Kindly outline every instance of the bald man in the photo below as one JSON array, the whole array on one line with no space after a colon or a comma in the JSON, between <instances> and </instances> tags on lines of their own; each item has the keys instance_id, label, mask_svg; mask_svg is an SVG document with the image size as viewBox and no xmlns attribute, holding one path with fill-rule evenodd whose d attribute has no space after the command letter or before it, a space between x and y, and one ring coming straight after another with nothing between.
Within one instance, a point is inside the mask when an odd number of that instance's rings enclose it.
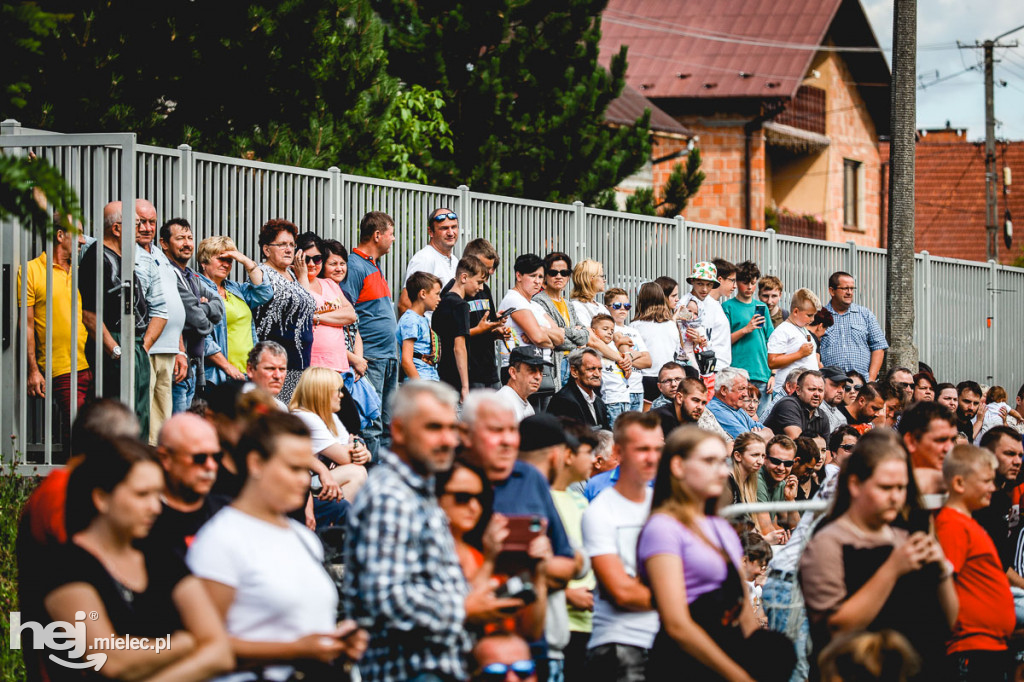
<instances>
[{"instance_id":1,"label":"bald man","mask_svg":"<svg viewBox=\"0 0 1024 682\"><path fill-rule=\"evenodd\" d=\"M221 449L216 430L210 422L192 413L179 413L169 418L159 432L158 458L164 470L166 488L163 499L163 509L145 541L147 549L170 549L183 558L193 538L203 524L230 501L226 496L209 494L216 480L221 456Z\"/></svg>"},{"instance_id":2,"label":"bald man","mask_svg":"<svg viewBox=\"0 0 1024 682\"><path fill-rule=\"evenodd\" d=\"M473 650L473 659L476 665L472 680L499 680L523 682L537 682L536 667L530 657L530 648L526 641L517 635L511 634L493 634L481 638Z\"/></svg>"}]
</instances>

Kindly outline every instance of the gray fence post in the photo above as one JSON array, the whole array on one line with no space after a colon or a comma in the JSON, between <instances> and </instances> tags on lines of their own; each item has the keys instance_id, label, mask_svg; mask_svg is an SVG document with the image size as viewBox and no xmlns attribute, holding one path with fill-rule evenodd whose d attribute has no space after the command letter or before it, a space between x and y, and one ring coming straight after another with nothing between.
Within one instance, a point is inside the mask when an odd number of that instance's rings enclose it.
<instances>
[{"instance_id":1,"label":"gray fence post","mask_svg":"<svg viewBox=\"0 0 1024 682\"><path fill-rule=\"evenodd\" d=\"M328 170L329 174L328 195L328 223L330 227L329 232L332 238L340 241L344 244L344 239L342 235L341 214L341 205L342 201L341 194L343 180L340 169L336 166L331 166Z\"/></svg>"},{"instance_id":2,"label":"gray fence post","mask_svg":"<svg viewBox=\"0 0 1024 682\"><path fill-rule=\"evenodd\" d=\"M999 264L995 261L990 259L989 264L989 321L988 332L990 364L990 375L988 379L988 383L995 383L995 378L998 374L998 330L997 307L997 296L999 295L998 276Z\"/></svg>"},{"instance_id":3,"label":"gray fence post","mask_svg":"<svg viewBox=\"0 0 1024 682\"><path fill-rule=\"evenodd\" d=\"M15 135L20 133L21 126L20 122L14 119L4 119L0 124L0 135Z\"/></svg>"},{"instance_id":4,"label":"gray fence post","mask_svg":"<svg viewBox=\"0 0 1024 682\"><path fill-rule=\"evenodd\" d=\"M934 367L934 360L932 354L932 322L933 318L931 309L932 289L932 265L930 253L922 250L921 257L922 300L915 301L915 307L921 318L921 338L917 339L920 357Z\"/></svg>"},{"instance_id":5,"label":"gray fence post","mask_svg":"<svg viewBox=\"0 0 1024 682\"><path fill-rule=\"evenodd\" d=\"M459 251L461 252L472 238L473 225L472 210L472 194L469 187L463 184L458 186L459 196L459 205L457 212L459 219Z\"/></svg>"},{"instance_id":6,"label":"gray fence post","mask_svg":"<svg viewBox=\"0 0 1024 682\"><path fill-rule=\"evenodd\" d=\"M677 260L675 273L670 273L681 279L680 274L684 276L688 269L688 248L689 244L688 233L688 226L685 219L681 214L675 217L675 228L677 244Z\"/></svg>"},{"instance_id":7,"label":"gray fence post","mask_svg":"<svg viewBox=\"0 0 1024 682\"><path fill-rule=\"evenodd\" d=\"M846 268L848 273L854 278L855 282L859 282L859 267L858 246L854 241L850 240L846 243L848 244L847 261Z\"/></svg>"},{"instance_id":8,"label":"gray fence post","mask_svg":"<svg viewBox=\"0 0 1024 682\"><path fill-rule=\"evenodd\" d=\"M779 262L777 233L772 227L765 230L768 236L767 253L766 263L761 266L763 270L764 274L775 276L777 277L779 272Z\"/></svg>"},{"instance_id":9,"label":"gray fence post","mask_svg":"<svg viewBox=\"0 0 1024 682\"><path fill-rule=\"evenodd\" d=\"M587 236L585 206L581 201L573 202L574 211L570 241L573 245L574 251L572 255L574 262L578 262L583 259L583 255L586 251L586 242Z\"/></svg>"},{"instance_id":10,"label":"gray fence post","mask_svg":"<svg viewBox=\"0 0 1024 682\"><path fill-rule=\"evenodd\" d=\"M195 203L194 170L194 157L190 145L184 144L177 146L180 153L180 171L179 176L181 187L179 214L186 218L191 223L195 224L194 207Z\"/></svg>"}]
</instances>

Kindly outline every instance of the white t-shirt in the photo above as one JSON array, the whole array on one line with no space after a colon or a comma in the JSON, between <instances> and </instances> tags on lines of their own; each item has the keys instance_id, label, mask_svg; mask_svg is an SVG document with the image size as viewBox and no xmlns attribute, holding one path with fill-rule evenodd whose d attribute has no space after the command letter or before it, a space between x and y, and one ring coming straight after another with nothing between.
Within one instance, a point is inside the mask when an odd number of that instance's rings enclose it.
<instances>
[{"instance_id":1,"label":"white t-shirt","mask_svg":"<svg viewBox=\"0 0 1024 682\"><path fill-rule=\"evenodd\" d=\"M502 400L515 410L517 421L521 421L527 417L535 415L535 410L529 402L522 399L516 391L506 384L498 390L496 396Z\"/></svg>"},{"instance_id":2,"label":"white t-shirt","mask_svg":"<svg viewBox=\"0 0 1024 682\"><path fill-rule=\"evenodd\" d=\"M426 272L436 275L441 281L442 289L450 280L454 279L459 257L453 252L450 257L446 257L429 244L413 255L408 264L403 285L407 282L411 274L418 272Z\"/></svg>"},{"instance_id":3,"label":"white t-shirt","mask_svg":"<svg viewBox=\"0 0 1024 682\"><path fill-rule=\"evenodd\" d=\"M318 454L334 444L346 445L349 441L349 434L336 414L332 415L335 428L338 433L337 436L330 432L323 420L317 415L312 412L300 409L293 412L296 417L300 418L309 430L311 435L314 454Z\"/></svg>"},{"instance_id":4,"label":"white t-shirt","mask_svg":"<svg viewBox=\"0 0 1024 682\"><path fill-rule=\"evenodd\" d=\"M781 323L772 333L767 343L767 353L772 354L786 354L795 352L806 343L812 343L810 332L793 324L787 320ZM817 370L818 366L815 352L792 363L776 370L775 386L775 392L783 392L786 376L795 369L810 369Z\"/></svg>"},{"instance_id":5,"label":"white t-shirt","mask_svg":"<svg viewBox=\"0 0 1024 682\"><path fill-rule=\"evenodd\" d=\"M678 327L674 321L659 322L645 321L634 321L630 326L641 335L651 356L652 367L640 370L643 376L657 376L662 366L667 362L675 361L677 352L681 350Z\"/></svg>"},{"instance_id":6,"label":"white t-shirt","mask_svg":"<svg viewBox=\"0 0 1024 682\"><path fill-rule=\"evenodd\" d=\"M572 300L571 303L575 311L578 323L589 329L591 324L592 318L598 314L602 313L607 314L608 312L605 307L595 302L597 301L584 302L577 300Z\"/></svg>"},{"instance_id":7,"label":"white t-shirt","mask_svg":"<svg viewBox=\"0 0 1024 682\"><path fill-rule=\"evenodd\" d=\"M515 289L510 289L500 303L498 310L507 310L514 307L516 311L525 310L530 310L542 328L550 328L546 313L540 304L527 299ZM505 343L499 344L501 355L501 367L508 367L508 356L510 349L520 345L532 345L524 341L525 335L524 331L516 322L511 314L507 321L507 327L512 330L512 338ZM545 351L547 359L551 360L551 349L541 349Z\"/></svg>"},{"instance_id":8,"label":"white t-shirt","mask_svg":"<svg viewBox=\"0 0 1024 682\"><path fill-rule=\"evenodd\" d=\"M184 327L186 317L184 307L177 287L178 279L173 266L159 248L153 247L151 253L137 245L136 252L136 263L140 264L140 260L147 259L153 261L152 270L160 279L167 308L167 321L160 335L154 342L149 351L149 355L164 354L177 354L179 350L179 340Z\"/></svg>"},{"instance_id":9,"label":"white t-shirt","mask_svg":"<svg viewBox=\"0 0 1024 682\"><path fill-rule=\"evenodd\" d=\"M626 326L616 325L615 332L623 334L632 340L634 344L632 350L636 355L648 351L647 345L643 337L637 330L630 326ZM643 370L634 369L628 379L629 393L634 394L641 394L644 392L642 382Z\"/></svg>"},{"instance_id":10,"label":"white t-shirt","mask_svg":"<svg viewBox=\"0 0 1024 682\"><path fill-rule=\"evenodd\" d=\"M637 576L636 565L637 543L640 532L649 515L653 491L647 487L645 501L641 503L631 502L612 487L604 490L592 501L584 513L582 527L584 550L590 558L612 554L619 556L628 576ZM623 644L649 649L659 629L659 618L656 611L638 612L620 610L603 596L599 585L594 599L593 630L588 645L590 649L609 643Z\"/></svg>"},{"instance_id":11,"label":"white t-shirt","mask_svg":"<svg viewBox=\"0 0 1024 682\"><path fill-rule=\"evenodd\" d=\"M731 365L732 352L730 324L720 302L709 295L704 299L704 326L711 329L711 333L709 341L710 348L715 352L716 360L716 369L720 370L725 367Z\"/></svg>"},{"instance_id":12,"label":"white t-shirt","mask_svg":"<svg viewBox=\"0 0 1024 682\"><path fill-rule=\"evenodd\" d=\"M287 527L281 527L253 517L232 507L224 507L199 530L186 556L187 565L196 576L221 583L235 589L235 597L227 613L226 628L231 636L250 641L293 641L309 634L333 632L336 628L338 592L322 565L323 549L317 537L303 525L289 518Z\"/></svg>"},{"instance_id":13,"label":"white t-shirt","mask_svg":"<svg viewBox=\"0 0 1024 682\"><path fill-rule=\"evenodd\" d=\"M619 403L628 403L630 399L630 390L622 371L612 359L601 357L602 373L601 398L606 404Z\"/></svg>"}]
</instances>

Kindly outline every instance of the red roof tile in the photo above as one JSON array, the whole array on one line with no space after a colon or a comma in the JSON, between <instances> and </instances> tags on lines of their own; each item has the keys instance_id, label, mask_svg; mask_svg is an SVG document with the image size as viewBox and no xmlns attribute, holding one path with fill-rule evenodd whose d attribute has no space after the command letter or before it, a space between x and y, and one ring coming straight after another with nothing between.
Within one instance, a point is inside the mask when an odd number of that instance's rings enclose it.
<instances>
[{"instance_id":1,"label":"red roof tile","mask_svg":"<svg viewBox=\"0 0 1024 682\"><path fill-rule=\"evenodd\" d=\"M651 109L650 128L655 131L676 134L691 137L692 132L646 98L636 90L626 84L621 95L610 103L605 113L605 118L608 122L621 125L633 125L646 109Z\"/></svg>"}]
</instances>

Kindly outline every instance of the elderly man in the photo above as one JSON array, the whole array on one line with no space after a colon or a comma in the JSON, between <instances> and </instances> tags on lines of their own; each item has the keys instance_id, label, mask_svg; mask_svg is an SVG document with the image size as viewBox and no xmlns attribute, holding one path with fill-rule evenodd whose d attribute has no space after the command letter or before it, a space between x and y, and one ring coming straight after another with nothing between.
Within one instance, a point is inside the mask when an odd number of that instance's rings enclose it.
<instances>
[{"instance_id":1,"label":"elderly man","mask_svg":"<svg viewBox=\"0 0 1024 682\"><path fill-rule=\"evenodd\" d=\"M605 405L600 395L602 362L600 354L589 348L579 348L572 351L568 358L571 378L562 389L553 396L547 407L547 412L554 415L573 419L592 428L611 429L611 425Z\"/></svg>"},{"instance_id":2,"label":"elderly man","mask_svg":"<svg viewBox=\"0 0 1024 682\"><path fill-rule=\"evenodd\" d=\"M349 514L345 544L345 574L343 594L347 611L370 632L370 644L359 666L362 678L369 682L399 680L466 679L465 661L471 643L464 627L468 589L444 512L439 506L434 491L434 474L448 470L452 465L459 432L456 410L459 395L447 384L415 380L406 383L396 393L391 423L392 451L382 450L379 464L372 469Z\"/></svg>"},{"instance_id":3,"label":"elderly man","mask_svg":"<svg viewBox=\"0 0 1024 682\"><path fill-rule=\"evenodd\" d=\"M824 307L833 314L834 324L820 341L820 356L822 364L839 367L846 371L855 370L869 381L875 381L881 368L888 344L874 314L867 308L854 304L855 279L849 273L838 271L830 276L828 283L831 301Z\"/></svg>"},{"instance_id":4,"label":"elderly man","mask_svg":"<svg viewBox=\"0 0 1024 682\"><path fill-rule=\"evenodd\" d=\"M748 394L748 374L746 370L735 367L728 367L718 373L716 379L716 394L707 405L707 409L714 415L720 425L731 438L735 438L742 433L749 431L757 433L767 440L773 436L773 432L755 419L750 417L743 408L743 400Z\"/></svg>"},{"instance_id":5,"label":"elderly man","mask_svg":"<svg viewBox=\"0 0 1024 682\"><path fill-rule=\"evenodd\" d=\"M282 389L287 372L287 350L275 341L262 341L254 345L249 354L247 362L247 373L249 380L258 387L269 393L282 410L288 411L288 406L277 398Z\"/></svg>"},{"instance_id":6,"label":"elderly man","mask_svg":"<svg viewBox=\"0 0 1024 682\"><path fill-rule=\"evenodd\" d=\"M404 282L407 283L410 276L416 272L427 272L440 278L442 288L455 278L455 272L460 258L453 251L459 236L459 223L457 214L449 208L440 207L433 210L428 217L427 226L429 241L427 245L415 253L408 263ZM412 305L404 284L398 305L398 313L399 317ZM429 319L432 315L429 311L425 314Z\"/></svg>"},{"instance_id":7,"label":"elderly man","mask_svg":"<svg viewBox=\"0 0 1024 682\"><path fill-rule=\"evenodd\" d=\"M534 346L518 346L511 351L509 356L508 383L497 392L498 396L506 400L516 413L517 421L536 414L533 406L528 402L528 398L539 390L543 375L542 366L554 366L552 362L546 359L540 349Z\"/></svg>"},{"instance_id":8,"label":"elderly man","mask_svg":"<svg viewBox=\"0 0 1024 682\"><path fill-rule=\"evenodd\" d=\"M381 417L375 420L361 433L375 459L381 446L386 447L390 436L383 430L383 424L390 424L392 397L397 386L398 370L398 350L396 340L397 323L389 286L380 267L380 259L389 252L395 240L394 220L384 212L374 211L364 215L360 222L358 247L352 249L348 263L348 275L341 285L349 300L353 301L358 317L360 334L363 342L363 355L368 364L366 374L381 400Z\"/></svg>"},{"instance_id":9,"label":"elderly man","mask_svg":"<svg viewBox=\"0 0 1024 682\"><path fill-rule=\"evenodd\" d=\"M818 410L824 396L825 388L825 381L821 372L814 370L808 370L801 375L794 395L787 396L776 402L764 424L775 433L784 434L795 440L803 433L809 431L827 439L830 432L828 418Z\"/></svg>"},{"instance_id":10,"label":"elderly man","mask_svg":"<svg viewBox=\"0 0 1024 682\"><path fill-rule=\"evenodd\" d=\"M935 494L945 492L946 488L942 473L942 467L946 456L955 445L957 435L956 420L947 408L937 403L922 402L914 405L902 415L898 428L908 453L919 491L923 494Z\"/></svg>"},{"instance_id":11,"label":"elderly man","mask_svg":"<svg viewBox=\"0 0 1024 682\"><path fill-rule=\"evenodd\" d=\"M846 385L852 381L839 367L827 366L822 368L821 373L824 379L824 395L818 411L828 419L828 433L826 437L837 429L847 424L846 418L840 408L845 405Z\"/></svg>"},{"instance_id":12,"label":"elderly man","mask_svg":"<svg viewBox=\"0 0 1024 682\"><path fill-rule=\"evenodd\" d=\"M86 350L87 357L93 357L95 345L100 343L106 356L103 363L102 376L94 379L102 387L102 396L120 399L120 375L122 353L134 353L135 380L133 389L135 408L143 434L149 435L150 405L150 365L147 350L159 336L166 321L160 317L151 317L149 305L136 269L132 268L134 298L132 302L135 331L135 347L122 350L120 343L122 311L121 306L122 282L122 202L110 202L104 208L104 229L102 243L95 243L83 250L79 272L79 290L82 299L83 323L89 334ZM102 289L96 290L96 270L102 262ZM103 319L97 319L96 311L98 296L103 297Z\"/></svg>"},{"instance_id":13,"label":"elderly man","mask_svg":"<svg viewBox=\"0 0 1024 682\"><path fill-rule=\"evenodd\" d=\"M209 494L216 480L222 454L216 429L208 420L190 413L182 413L173 416L165 422L160 432L157 452L164 474L166 486L162 500L162 510L145 541L145 547L170 549L182 559L200 527L231 500L226 497Z\"/></svg>"}]
</instances>

